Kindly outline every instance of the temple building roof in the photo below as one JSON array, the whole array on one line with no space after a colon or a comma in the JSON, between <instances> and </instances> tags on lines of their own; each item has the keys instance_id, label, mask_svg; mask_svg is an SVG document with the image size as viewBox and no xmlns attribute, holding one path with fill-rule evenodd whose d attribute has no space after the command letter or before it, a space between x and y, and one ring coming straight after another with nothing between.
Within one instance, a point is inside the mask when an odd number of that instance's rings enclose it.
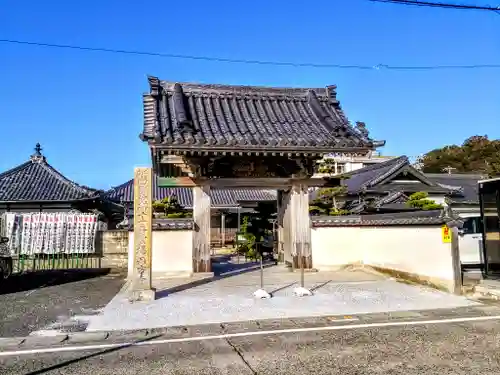
<instances>
[{"instance_id":1,"label":"temple building roof","mask_svg":"<svg viewBox=\"0 0 500 375\"><path fill-rule=\"evenodd\" d=\"M277 197L276 191L263 189L211 189L210 191L212 208L236 207L240 206L240 202L253 202L276 201ZM193 193L191 188L179 187L158 187L158 176L154 175L153 200L160 200L167 197L175 196L182 207L186 208L193 208ZM132 203L134 198L134 180L132 179L125 183L109 190L105 193L104 197L115 202Z\"/></svg>"},{"instance_id":2,"label":"temple building roof","mask_svg":"<svg viewBox=\"0 0 500 375\"><path fill-rule=\"evenodd\" d=\"M311 152L324 153L343 151L367 151L383 145L385 141L375 141L370 138L365 124L360 122L355 127L349 123L336 97L336 86L330 86L323 88L287 88L221 85L169 82L153 77L149 77L150 92L143 96L144 112L144 128L140 138L156 148L190 151L267 151L305 153Z\"/></svg>"},{"instance_id":3,"label":"temple building roof","mask_svg":"<svg viewBox=\"0 0 500 375\"><path fill-rule=\"evenodd\" d=\"M487 175L481 174L468 174L454 173L450 174L446 173L438 174L434 174L426 173L425 175L430 179L442 185L449 186L458 186L462 187L462 196L455 196L449 199L450 203L455 204L479 204L479 187L478 182L483 179L487 178Z\"/></svg>"},{"instance_id":4,"label":"temple building roof","mask_svg":"<svg viewBox=\"0 0 500 375\"><path fill-rule=\"evenodd\" d=\"M29 160L20 165L0 174L0 202L68 202L95 198L100 194L95 190L81 186L67 178L47 163L45 156L43 156L40 144L37 144L34 151Z\"/></svg>"},{"instance_id":5,"label":"temple building roof","mask_svg":"<svg viewBox=\"0 0 500 375\"><path fill-rule=\"evenodd\" d=\"M347 187L346 204L344 208L354 213L373 211L383 212L410 211L414 210L405 204L411 194L418 192L425 192L433 196L443 196L448 204L478 204L478 182L482 176L475 174L429 174L423 173L412 166L405 155L397 158L358 169L344 174L345 179L341 182ZM314 191L311 197L315 198Z\"/></svg>"}]
</instances>

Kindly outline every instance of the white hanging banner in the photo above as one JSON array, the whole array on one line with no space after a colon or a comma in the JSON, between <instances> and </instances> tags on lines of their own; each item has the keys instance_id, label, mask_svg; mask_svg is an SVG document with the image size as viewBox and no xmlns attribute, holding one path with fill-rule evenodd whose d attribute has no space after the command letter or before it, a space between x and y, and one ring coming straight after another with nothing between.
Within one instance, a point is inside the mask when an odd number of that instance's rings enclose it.
<instances>
[{"instance_id":1,"label":"white hanging banner","mask_svg":"<svg viewBox=\"0 0 500 375\"><path fill-rule=\"evenodd\" d=\"M95 243L98 226L98 217L96 214L76 213L72 212L68 213L14 213L10 212L1 215L0 222L0 233L9 238L9 250L12 255L57 254L59 253L74 254L90 254L96 251Z\"/></svg>"}]
</instances>

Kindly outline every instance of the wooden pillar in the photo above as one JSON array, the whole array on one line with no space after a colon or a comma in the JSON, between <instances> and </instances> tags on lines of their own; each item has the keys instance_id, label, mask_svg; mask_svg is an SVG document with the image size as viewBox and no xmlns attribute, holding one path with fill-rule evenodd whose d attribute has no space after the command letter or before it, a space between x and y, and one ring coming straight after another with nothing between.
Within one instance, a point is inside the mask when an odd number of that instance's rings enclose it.
<instances>
[{"instance_id":1,"label":"wooden pillar","mask_svg":"<svg viewBox=\"0 0 500 375\"><path fill-rule=\"evenodd\" d=\"M310 230L309 205L309 199L307 187L299 185L292 186L290 201L291 215L289 229L290 227L290 238L293 262L293 267L294 269L302 267L306 269L311 269L312 267L311 235Z\"/></svg>"},{"instance_id":2,"label":"wooden pillar","mask_svg":"<svg viewBox=\"0 0 500 375\"><path fill-rule=\"evenodd\" d=\"M193 235L193 272L211 272L210 243L210 238L211 224L210 226L211 211L210 186L206 185L201 186L197 186L193 188L193 213L195 228Z\"/></svg>"},{"instance_id":3,"label":"wooden pillar","mask_svg":"<svg viewBox=\"0 0 500 375\"><path fill-rule=\"evenodd\" d=\"M133 272L130 297L130 301L155 300L155 291L152 287L152 178L152 168L135 168L134 173L134 241L133 264Z\"/></svg>"},{"instance_id":4,"label":"wooden pillar","mask_svg":"<svg viewBox=\"0 0 500 375\"><path fill-rule=\"evenodd\" d=\"M291 195L291 191L283 191L282 195L283 215L283 247L284 261L287 266L293 267L292 246L293 245L292 240L292 214Z\"/></svg>"},{"instance_id":5,"label":"wooden pillar","mask_svg":"<svg viewBox=\"0 0 500 375\"><path fill-rule=\"evenodd\" d=\"M222 247L225 247L225 236L226 228L225 224L226 216L224 212L221 212L221 237Z\"/></svg>"},{"instance_id":6,"label":"wooden pillar","mask_svg":"<svg viewBox=\"0 0 500 375\"><path fill-rule=\"evenodd\" d=\"M284 220L285 208L286 208L284 200L284 193L282 190L278 190L277 195L277 224L276 233L277 231L278 261L281 263L285 261L284 256L284 240L285 242L284 233Z\"/></svg>"}]
</instances>

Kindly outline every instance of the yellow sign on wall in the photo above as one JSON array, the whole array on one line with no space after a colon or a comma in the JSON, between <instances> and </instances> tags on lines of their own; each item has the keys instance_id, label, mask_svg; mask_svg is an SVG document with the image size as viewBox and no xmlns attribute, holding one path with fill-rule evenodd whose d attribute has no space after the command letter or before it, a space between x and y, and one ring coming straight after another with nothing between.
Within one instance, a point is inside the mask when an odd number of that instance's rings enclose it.
<instances>
[{"instance_id":1,"label":"yellow sign on wall","mask_svg":"<svg viewBox=\"0 0 500 375\"><path fill-rule=\"evenodd\" d=\"M451 241L452 236L452 232L450 228L448 226L444 225L443 227L442 225L442 242L445 243L450 243Z\"/></svg>"}]
</instances>

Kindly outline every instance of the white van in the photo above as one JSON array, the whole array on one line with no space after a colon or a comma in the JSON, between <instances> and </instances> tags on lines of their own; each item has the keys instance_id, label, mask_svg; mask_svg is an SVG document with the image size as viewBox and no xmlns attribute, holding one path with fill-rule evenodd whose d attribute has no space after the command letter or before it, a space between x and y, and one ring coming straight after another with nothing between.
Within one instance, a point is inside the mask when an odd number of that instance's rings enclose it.
<instances>
[{"instance_id":1,"label":"white van","mask_svg":"<svg viewBox=\"0 0 500 375\"><path fill-rule=\"evenodd\" d=\"M460 214L461 219L464 220L464 225L459 231L459 241L460 261L463 266L480 266L484 265L484 261L482 239L482 222L479 213L471 213L469 214Z\"/></svg>"}]
</instances>

